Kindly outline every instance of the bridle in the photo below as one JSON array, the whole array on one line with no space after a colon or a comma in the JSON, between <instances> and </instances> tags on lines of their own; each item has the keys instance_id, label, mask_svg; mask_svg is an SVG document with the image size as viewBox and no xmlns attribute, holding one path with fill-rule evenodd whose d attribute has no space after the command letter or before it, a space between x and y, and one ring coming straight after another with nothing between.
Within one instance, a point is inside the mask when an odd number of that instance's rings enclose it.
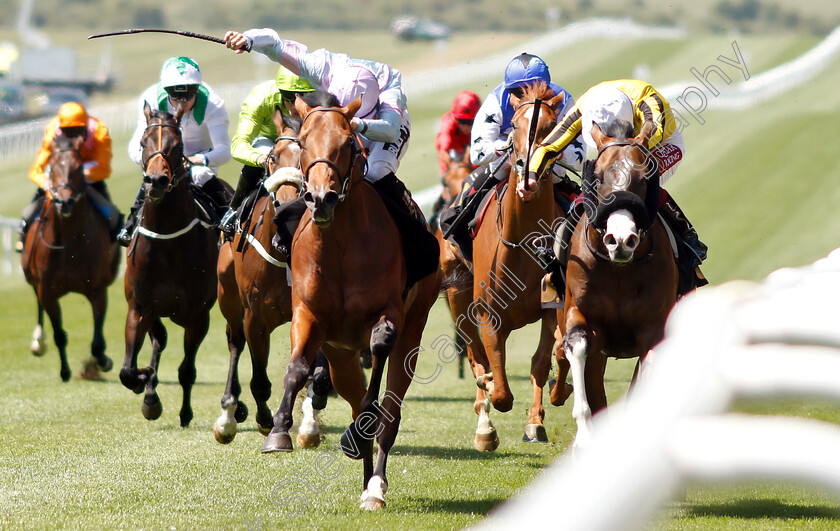
<instances>
[{"instance_id":1,"label":"bridle","mask_svg":"<svg viewBox=\"0 0 840 531\"><path fill-rule=\"evenodd\" d=\"M51 181L48 190L52 202L59 206L69 203L71 204L80 200L84 192L86 184L83 178L80 189L68 182L62 183L54 187ZM54 150L51 154L54 156L60 153L74 153L80 156L80 152L77 148L68 147ZM59 199L57 192L63 189L68 189L72 191L71 197L66 200Z\"/></svg>"},{"instance_id":2,"label":"bridle","mask_svg":"<svg viewBox=\"0 0 840 531\"><path fill-rule=\"evenodd\" d=\"M186 173L186 168L183 163L185 159L182 152L180 162L182 163L181 172L175 174L167 157L171 153L166 153L162 150L163 132L163 128L171 128L175 130L180 139L181 133L179 126L175 124L161 122L147 125L144 131L144 138L150 129L156 128L158 132L157 150L153 152L142 162L143 168L143 182L147 184L152 184L152 179L147 173L148 165L155 159L159 157L162 159L169 181L166 192L170 191L178 185L183 177Z\"/></svg>"},{"instance_id":3,"label":"bridle","mask_svg":"<svg viewBox=\"0 0 840 531\"><path fill-rule=\"evenodd\" d=\"M341 180L341 190L338 195L339 201L343 201L350 189L355 183L351 182L353 171L356 166L357 157L364 156L363 150L359 147L361 143L357 134L353 133L353 141L351 145L350 164L346 172L342 172L332 160L325 158L316 158L310 161L302 172L304 176L304 186L308 185L309 173L313 166L320 163L325 164L337 174ZM326 107L321 106L311 109L302 120L301 130L309 117L318 112L334 112L343 118L352 132L352 128L348 119L338 108ZM362 172L362 176L366 173L366 169Z\"/></svg>"},{"instance_id":4,"label":"bridle","mask_svg":"<svg viewBox=\"0 0 840 531\"><path fill-rule=\"evenodd\" d=\"M596 219L600 219L604 214L601 210L602 201L593 201L593 194L597 198L596 184L594 170L595 165L600 157L608 148L633 146L643 151L646 161L650 161L650 151L644 146L632 140L621 140L607 143L600 147L595 158L585 163L592 166L591 174L593 178L591 182L584 182L584 189L589 188L589 192L584 191L585 199L588 194L588 201L594 203L586 209L594 209L594 212L587 212L587 218L584 225L583 237L589 250L594 256L607 261L611 261L608 256L595 249L589 237L589 227L594 228L599 235L604 235L605 228L596 223ZM637 229L640 241L645 240L651 227L655 221L656 209L651 206L652 202L655 198L650 197L654 193L658 198L659 190L658 170L654 186L649 186L647 191L648 197L644 198L644 206L648 224ZM633 210L639 210L635 200L641 203L641 198L622 188L607 195L624 200L631 196L636 199L631 203L637 208L630 208L634 218L639 219L639 214ZM650 236L650 248L646 255L638 258L634 255L630 263L642 263L652 258L655 246L652 241L653 235L651 231ZM588 174L584 171L584 178ZM655 165L655 159L651 159Z\"/></svg>"}]
</instances>

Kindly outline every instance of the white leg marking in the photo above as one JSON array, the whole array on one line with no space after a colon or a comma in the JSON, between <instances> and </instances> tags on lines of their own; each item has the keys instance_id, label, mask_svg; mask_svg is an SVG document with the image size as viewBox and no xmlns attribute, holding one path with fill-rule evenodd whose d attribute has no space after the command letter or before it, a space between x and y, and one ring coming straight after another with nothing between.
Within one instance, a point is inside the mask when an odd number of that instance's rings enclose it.
<instances>
[{"instance_id":1,"label":"white leg marking","mask_svg":"<svg viewBox=\"0 0 840 531\"><path fill-rule=\"evenodd\" d=\"M574 401L572 413L577 425L577 433L573 445L574 449L587 447L591 438L591 410L586 396L584 380L584 369L588 345L585 336L576 333L572 343L567 347L565 353L571 369L573 384Z\"/></svg>"},{"instance_id":2,"label":"white leg marking","mask_svg":"<svg viewBox=\"0 0 840 531\"><path fill-rule=\"evenodd\" d=\"M496 431L490 419L489 414L491 403L489 397L484 400L484 402L479 413L478 423L477 425L476 434L484 435L488 435Z\"/></svg>"},{"instance_id":3,"label":"white leg marking","mask_svg":"<svg viewBox=\"0 0 840 531\"><path fill-rule=\"evenodd\" d=\"M214 434L219 442L225 441L228 442L234 438L237 432L237 423L234 416L237 406L236 402L233 405L226 408L222 408L222 412L216 421L214 427Z\"/></svg>"},{"instance_id":4,"label":"white leg marking","mask_svg":"<svg viewBox=\"0 0 840 531\"><path fill-rule=\"evenodd\" d=\"M302 403L301 408L303 415L299 429L299 434L309 436L319 435L319 429L316 414L314 409L312 406L312 399L307 396Z\"/></svg>"},{"instance_id":5,"label":"white leg marking","mask_svg":"<svg viewBox=\"0 0 840 531\"><path fill-rule=\"evenodd\" d=\"M31 351L34 355L39 357L44 355L47 349L46 339L44 331L41 325L36 325L36 326L33 332L33 340L30 347Z\"/></svg>"}]
</instances>

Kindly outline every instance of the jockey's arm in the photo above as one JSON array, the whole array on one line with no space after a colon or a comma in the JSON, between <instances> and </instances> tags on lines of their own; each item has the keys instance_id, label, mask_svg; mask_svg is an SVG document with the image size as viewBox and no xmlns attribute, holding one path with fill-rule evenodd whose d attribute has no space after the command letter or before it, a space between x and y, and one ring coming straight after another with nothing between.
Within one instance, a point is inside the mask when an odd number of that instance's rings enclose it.
<instances>
[{"instance_id":1,"label":"jockey's arm","mask_svg":"<svg viewBox=\"0 0 840 531\"><path fill-rule=\"evenodd\" d=\"M648 147L652 148L668 138L677 130L673 115L667 102L665 99L651 88L651 92L647 96L640 100L635 109L638 122L644 125L647 122L652 122L655 127L654 133L651 135Z\"/></svg>"},{"instance_id":2,"label":"jockey's arm","mask_svg":"<svg viewBox=\"0 0 840 531\"><path fill-rule=\"evenodd\" d=\"M260 167L259 161L263 154L252 146L252 141L258 136L261 129L262 115L265 111L263 108L266 104L263 92L258 90L261 85L253 90L243 102L236 131L231 141L231 152L233 159L243 164L255 167Z\"/></svg>"},{"instance_id":3,"label":"jockey's arm","mask_svg":"<svg viewBox=\"0 0 840 531\"><path fill-rule=\"evenodd\" d=\"M138 104L138 115L137 124L133 134L129 141L127 150L130 159L136 164L142 166L142 147L141 143L146 127L146 120L144 112L144 106L147 101L154 102L156 92L155 85L146 89L139 99Z\"/></svg>"},{"instance_id":4,"label":"jockey's arm","mask_svg":"<svg viewBox=\"0 0 840 531\"><path fill-rule=\"evenodd\" d=\"M112 142L108 130L106 126L100 122L97 126L94 132L94 153L92 158L83 162L83 166L85 177L88 182L97 182L109 178L111 173L111 167L112 151L111 146Z\"/></svg>"},{"instance_id":5,"label":"jockey's arm","mask_svg":"<svg viewBox=\"0 0 840 531\"><path fill-rule=\"evenodd\" d=\"M308 79L309 77L301 72L301 58L308 54L308 46L298 42L281 38L275 30L268 28L252 29L240 34L233 32L227 32L225 39L229 44L232 40L238 43L244 38L246 42L250 44L250 49L263 54L273 61L278 62L295 74Z\"/></svg>"},{"instance_id":6,"label":"jockey's arm","mask_svg":"<svg viewBox=\"0 0 840 531\"><path fill-rule=\"evenodd\" d=\"M214 167L218 167L228 162L231 158L231 142L228 134L229 122L227 112L221 99L216 96L208 105L205 123L208 129L209 134L212 146L210 151L203 153L207 166Z\"/></svg>"},{"instance_id":7,"label":"jockey's arm","mask_svg":"<svg viewBox=\"0 0 840 531\"><path fill-rule=\"evenodd\" d=\"M470 153L471 163L476 166L485 165L498 159L508 142L507 138L503 136L501 130L501 109L496 99L489 96L481 106L475 118L471 132Z\"/></svg>"},{"instance_id":8,"label":"jockey's arm","mask_svg":"<svg viewBox=\"0 0 840 531\"><path fill-rule=\"evenodd\" d=\"M539 177L552 166L557 158L572 143L579 140L581 129L581 114L576 104L554 128L543 142L533 153L528 171ZM578 147L574 150L586 155L582 145L578 143ZM575 157L577 153L569 155Z\"/></svg>"}]
</instances>

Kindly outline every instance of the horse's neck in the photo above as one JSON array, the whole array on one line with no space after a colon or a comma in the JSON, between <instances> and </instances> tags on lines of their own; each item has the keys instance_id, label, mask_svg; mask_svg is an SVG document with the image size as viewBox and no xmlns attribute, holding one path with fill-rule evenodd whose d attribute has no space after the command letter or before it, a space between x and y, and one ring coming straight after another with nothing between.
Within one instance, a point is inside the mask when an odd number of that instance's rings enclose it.
<instances>
[{"instance_id":1,"label":"horse's neck","mask_svg":"<svg viewBox=\"0 0 840 531\"><path fill-rule=\"evenodd\" d=\"M516 181L512 172L507 189L500 202L501 213L498 224L501 234L506 240L518 243L526 237L536 231L544 231L540 221L551 226L554 219L555 210L554 205L553 187L551 181L541 183L539 193L534 195L532 199L526 203L519 197L516 191Z\"/></svg>"},{"instance_id":2,"label":"horse's neck","mask_svg":"<svg viewBox=\"0 0 840 531\"><path fill-rule=\"evenodd\" d=\"M158 203L153 202L147 197L145 201L143 216L143 226L156 232L173 232L181 229L191 222L198 214L193 195L189 188L189 176L185 176L173 190L167 191Z\"/></svg>"}]
</instances>

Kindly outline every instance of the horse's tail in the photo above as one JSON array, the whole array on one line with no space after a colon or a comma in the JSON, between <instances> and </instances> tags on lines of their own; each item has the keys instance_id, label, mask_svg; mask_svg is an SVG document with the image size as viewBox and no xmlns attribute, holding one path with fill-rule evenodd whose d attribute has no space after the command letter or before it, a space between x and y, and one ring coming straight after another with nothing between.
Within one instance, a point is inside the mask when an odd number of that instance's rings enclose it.
<instances>
[{"instance_id":1,"label":"horse's tail","mask_svg":"<svg viewBox=\"0 0 840 531\"><path fill-rule=\"evenodd\" d=\"M469 289L471 290L473 285L473 274L465 268L458 267L453 269L453 270L449 275L444 278L441 284L440 293L445 293L451 288L455 288L458 292Z\"/></svg>"}]
</instances>

